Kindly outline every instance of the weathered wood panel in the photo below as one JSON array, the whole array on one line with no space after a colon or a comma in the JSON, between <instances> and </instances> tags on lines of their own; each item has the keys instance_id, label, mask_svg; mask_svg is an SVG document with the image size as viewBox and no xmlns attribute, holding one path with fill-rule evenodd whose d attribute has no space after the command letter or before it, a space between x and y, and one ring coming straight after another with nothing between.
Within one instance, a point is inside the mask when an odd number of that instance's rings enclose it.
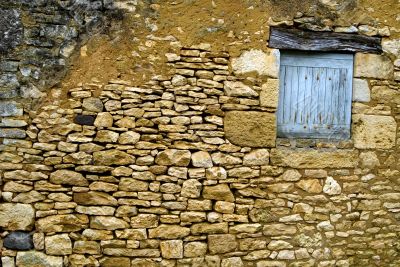
<instances>
[{"instance_id":1,"label":"weathered wood panel","mask_svg":"<svg viewBox=\"0 0 400 267\"><path fill-rule=\"evenodd\" d=\"M278 123L278 135L284 137L319 138L323 138L342 139L349 138L350 131L351 109L353 56L350 54L338 54L304 53L284 52L281 57L279 106L277 115Z\"/></svg>"},{"instance_id":2,"label":"weathered wood panel","mask_svg":"<svg viewBox=\"0 0 400 267\"><path fill-rule=\"evenodd\" d=\"M379 37L372 37L354 34L327 32L317 32L305 31L294 29L280 28L272 27L271 30L269 42L269 47L280 49L312 51L337 51L357 52L382 53L381 40Z\"/></svg>"}]
</instances>

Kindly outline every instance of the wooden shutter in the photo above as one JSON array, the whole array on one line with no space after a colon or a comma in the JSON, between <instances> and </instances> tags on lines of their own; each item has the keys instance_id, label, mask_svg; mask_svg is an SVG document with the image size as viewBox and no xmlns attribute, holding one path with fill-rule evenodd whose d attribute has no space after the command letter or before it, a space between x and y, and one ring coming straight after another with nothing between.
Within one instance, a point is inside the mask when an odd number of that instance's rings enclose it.
<instances>
[{"instance_id":1,"label":"wooden shutter","mask_svg":"<svg viewBox=\"0 0 400 267\"><path fill-rule=\"evenodd\" d=\"M283 137L346 139L350 137L351 107L352 92L353 58L353 54L323 53L281 52L280 81L279 103L277 116L278 130L278 136Z\"/></svg>"}]
</instances>

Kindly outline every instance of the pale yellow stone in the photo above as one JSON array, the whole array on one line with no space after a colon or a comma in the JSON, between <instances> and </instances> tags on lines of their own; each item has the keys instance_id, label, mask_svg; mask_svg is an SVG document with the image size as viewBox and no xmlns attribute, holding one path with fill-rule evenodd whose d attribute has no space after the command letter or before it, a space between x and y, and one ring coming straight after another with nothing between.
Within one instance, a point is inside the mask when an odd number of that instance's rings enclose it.
<instances>
[{"instance_id":1,"label":"pale yellow stone","mask_svg":"<svg viewBox=\"0 0 400 267\"><path fill-rule=\"evenodd\" d=\"M161 241L160 244L161 254L163 258L170 259L178 259L183 258L183 241L181 240L170 240L166 241Z\"/></svg>"},{"instance_id":2,"label":"pale yellow stone","mask_svg":"<svg viewBox=\"0 0 400 267\"><path fill-rule=\"evenodd\" d=\"M310 149L298 149L294 150L283 148L277 149L271 149L271 160L274 165L283 166L287 166L293 168L352 168L357 166L358 162L358 152L355 150L337 150L333 151Z\"/></svg>"},{"instance_id":3,"label":"pale yellow stone","mask_svg":"<svg viewBox=\"0 0 400 267\"><path fill-rule=\"evenodd\" d=\"M232 143L239 146L260 147L274 147L276 138L276 122L275 115L267 112L249 111L231 111L226 113L224 120L225 137Z\"/></svg>"},{"instance_id":4,"label":"pale yellow stone","mask_svg":"<svg viewBox=\"0 0 400 267\"><path fill-rule=\"evenodd\" d=\"M277 79L268 79L267 82L262 85L260 96L260 105L262 106L276 108L278 105L279 85L279 80Z\"/></svg>"},{"instance_id":5,"label":"pale yellow stone","mask_svg":"<svg viewBox=\"0 0 400 267\"><path fill-rule=\"evenodd\" d=\"M359 77L383 79L389 79L393 77L393 64L390 59L385 56L378 55L374 54L356 53L355 60L354 76Z\"/></svg>"},{"instance_id":6,"label":"pale yellow stone","mask_svg":"<svg viewBox=\"0 0 400 267\"><path fill-rule=\"evenodd\" d=\"M65 255L72 254L72 243L68 235L69 234L61 234L59 235L47 236L45 239L45 246L46 254L51 255Z\"/></svg>"},{"instance_id":7,"label":"pale yellow stone","mask_svg":"<svg viewBox=\"0 0 400 267\"><path fill-rule=\"evenodd\" d=\"M395 146L397 124L393 117L388 116L368 115L361 115L357 114L353 116L353 123L352 128L354 144L355 147L361 149L389 149Z\"/></svg>"}]
</instances>

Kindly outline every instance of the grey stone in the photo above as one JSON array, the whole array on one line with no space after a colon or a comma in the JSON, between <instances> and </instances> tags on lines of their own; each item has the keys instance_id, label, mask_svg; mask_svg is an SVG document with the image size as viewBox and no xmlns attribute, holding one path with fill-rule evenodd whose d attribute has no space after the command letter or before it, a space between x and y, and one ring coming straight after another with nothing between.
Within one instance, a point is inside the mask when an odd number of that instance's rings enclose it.
<instances>
[{"instance_id":1,"label":"grey stone","mask_svg":"<svg viewBox=\"0 0 400 267\"><path fill-rule=\"evenodd\" d=\"M85 110L96 112L100 112L102 111L104 106L102 102L99 98L95 98L92 97L84 99L82 105Z\"/></svg>"},{"instance_id":2,"label":"grey stone","mask_svg":"<svg viewBox=\"0 0 400 267\"><path fill-rule=\"evenodd\" d=\"M12 138L21 139L26 137L26 132L24 130L16 129L0 129L0 138Z\"/></svg>"},{"instance_id":3,"label":"grey stone","mask_svg":"<svg viewBox=\"0 0 400 267\"><path fill-rule=\"evenodd\" d=\"M17 102L13 101L1 101L0 104L0 116L4 117L11 116L20 116L23 114L23 110L19 104Z\"/></svg>"},{"instance_id":4,"label":"grey stone","mask_svg":"<svg viewBox=\"0 0 400 267\"><path fill-rule=\"evenodd\" d=\"M63 265L63 257L49 256L41 252L32 251L28 251L26 252L18 252L17 254L16 261L16 265L20 267L32 267L36 266L45 267L62 267Z\"/></svg>"},{"instance_id":5,"label":"grey stone","mask_svg":"<svg viewBox=\"0 0 400 267\"><path fill-rule=\"evenodd\" d=\"M17 231L16 232L12 232L5 237L3 243L4 247L8 249L21 250L28 250L33 249L33 241L32 234L27 232Z\"/></svg>"},{"instance_id":6,"label":"grey stone","mask_svg":"<svg viewBox=\"0 0 400 267\"><path fill-rule=\"evenodd\" d=\"M20 44L22 42L23 34L23 25L22 25L20 12L15 9L0 9L0 53L4 53Z\"/></svg>"}]
</instances>

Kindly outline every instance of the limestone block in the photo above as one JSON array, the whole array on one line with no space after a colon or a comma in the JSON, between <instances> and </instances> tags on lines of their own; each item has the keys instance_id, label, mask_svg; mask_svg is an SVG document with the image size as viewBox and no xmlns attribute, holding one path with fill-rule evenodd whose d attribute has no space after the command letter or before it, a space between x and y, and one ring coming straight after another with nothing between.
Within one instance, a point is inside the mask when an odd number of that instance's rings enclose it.
<instances>
[{"instance_id":1,"label":"limestone block","mask_svg":"<svg viewBox=\"0 0 400 267\"><path fill-rule=\"evenodd\" d=\"M22 267L33 267L32 263L36 263L35 264L34 266L55 267L62 267L63 265L63 258L61 257L53 256L49 256L41 252L34 251L20 252L17 252L16 263L17 266Z\"/></svg>"},{"instance_id":2,"label":"limestone block","mask_svg":"<svg viewBox=\"0 0 400 267\"><path fill-rule=\"evenodd\" d=\"M225 94L228 96L241 97L257 97L258 95L259 94L250 87L246 85L241 82L237 81L225 81L224 84L224 88Z\"/></svg>"},{"instance_id":3,"label":"limestone block","mask_svg":"<svg viewBox=\"0 0 400 267\"><path fill-rule=\"evenodd\" d=\"M378 158L375 152L371 151L366 151L368 152L364 152L360 153L360 164L362 168L367 168L372 169L376 167L376 166L380 166L380 163Z\"/></svg>"},{"instance_id":4,"label":"limestone block","mask_svg":"<svg viewBox=\"0 0 400 267\"><path fill-rule=\"evenodd\" d=\"M354 144L355 147L361 149L389 149L395 146L396 132L397 127L396 122L393 117L388 116L370 115L361 115L357 114L353 116L353 123L352 128Z\"/></svg>"},{"instance_id":5,"label":"limestone block","mask_svg":"<svg viewBox=\"0 0 400 267\"><path fill-rule=\"evenodd\" d=\"M369 88L368 81L363 79L354 78L353 81L353 101L360 102L369 102L371 97L370 96L370 90Z\"/></svg>"},{"instance_id":6,"label":"limestone block","mask_svg":"<svg viewBox=\"0 0 400 267\"><path fill-rule=\"evenodd\" d=\"M102 101L98 98L90 97L91 98L86 98L83 100L82 107L86 110L94 112L101 112L103 109L103 105Z\"/></svg>"},{"instance_id":7,"label":"limestone block","mask_svg":"<svg viewBox=\"0 0 400 267\"><path fill-rule=\"evenodd\" d=\"M46 254L51 255L67 255L72 254L72 243L68 235L69 234L58 234L60 235L47 236L45 239L45 246Z\"/></svg>"},{"instance_id":8,"label":"limestone block","mask_svg":"<svg viewBox=\"0 0 400 267\"><path fill-rule=\"evenodd\" d=\"M190 232L190 229L186 227L182 227L177 225L168 225L164 224L162 225L161 225L156 228L150 229L148 230L149 234L149 238L153 238L170 239L182 238L188 236Z\"/></svg>"},{"instance_id":9,"label":"limestone block","mask_svg":"<svg viewBox=\"0 0 400 267\"><path fill-rule=\"evenodd\" d=\"M181 195L184 197L192 198L196 198L200 197L201 193L202 185L198 180L194 179L190 179L188 180L187 180L183 183L182 188Z\"/></svg>"},{"instance_id":10,"label":"limestone block","mask_svg":"<svg viewBox=\"0 0 400 267\"><path fill-rule=\"evenodd\" d=\"M195 167L199 167L208 168L213 166L212 160L210 155L208 152L204 151L199 151L192 154L192 165Z\"/></svg>"},{"instance_id":11,"label":"limestone block","mask_svg":"<svg viewBox=\"0 0 400 267\"><path fill-rule=\"evenodd\" d=\"M248 166L267 165L269 164L269 151L266 149L257 149L253 150L244 156L243 160L243 164Z\"/></svg>"},{"instance_id":12,"label":"limestone block","mask_svg":"<svg viewBox=\"0 0 400 267\"><path fill-rule=\"evenodd\" d=\"M161 254L163 258L170 259L178 259L183 258L183 241L181 240L170 240L166 241L162 241L160 242Z\"/></svg>"},{"instance_id":13,"label":"limestone block","mask_svg":"<svg viewBox=\"0 0 400 267\"><path fill-rule=\"evenodd\" d=\"M264 235L269 236L291 235L295 234L297 231L296 227L297 226L284 224L283 223L281 224L277 224L265 225L263 229L263 231Z\"/></svg>"},{"instance_id":14,"label":"limestone block","mask_svg":"<svg viewBox=\"0 0 400 267\"><path fill-rule=\"evenodd\" d=\"M89 220L87 215L79 214L67 214L63 215L59 215L47 216L48 217L38 219L36 223L36 229L42 232L69 232L78 231L88 226Z\"/></svg>"},{"instance_id":15,"label":"limestone block","mask_svg":"<svg viewBox=\"0 0 400 267\"><path fill-rule=\"evenodd\" d=\"M268 79L268 81L262 85L260 96L260 105L262 106L275 108L278 106L279 90L279 80L277 79Z\"/></svg>"},{"instance_id":16,"label":"limestone block","mask_svg":"<svg viewBox=\"0 0 400 267\"><path fill-rule=\"evenodd\" d=\"M342 190L341 187L337 181L332 178L333 177L328 176L325 182L325 184L323 188L323 192L329 195L336 195L340 194Z\"/></svg>"},{"instance_id":17,"label":"limestone block","mask_svg":"<svg viewBox=\"0 0 400 267\"><path fill-rule=\"evenodd\" d=\"M187 257L201 257L207 254L207 244L202 242L190 242L184 245L184 256Z\"/></svg>"},{"instance_id":18,"label":"limestone block","mask_svg":"<svg viewBox=\"0 0 400 267\"><path fill-rule=\"evenodd\" d=\"M223 201L232 202L234 201L234 197L228 185L226 184L217 184L219 185L211 186L205 186L203 192L203 197L206 199L219 200Z\"/></svg>"},{"instance_id":19,"label":"limestone block","mask_svg":"<svg viewBox=\"0 0 400 267\"><path fill-rule=\"evenodd\" d=\"M96 118L94 122L94 125L97 127L112 127L113 123L113 119L112 115L108 112L101 112L99 113L98 113Z\"/></svg>"},{"instance_id":20,"label":"limestone block","mask_svg":"<svg viewBox=\"0 0 400 267\"><path fill-rule=\"evenodd\" d=\"M295 150L283 148L277 149L271 149L271 160L274 165L289 167L294 168L349 168L356 167L358 163L358 152L355 150L339 150L331 151L311 149L295 149Z\"/></svg>"},{"instance_id":21,"label":"limestone block","mask_svg":"<svg viewBox=\"0 0 400 267\"><path fill-rule=\"evenodd\" d=\"M2 203L0 206L0 227L6 230L31 230L34 223L35 212L31 205L26 204L12 203Z\"/></svg>"},{"instance_id":22,"label":"limestone block","mask_svg":"<svg viewBox=\"0 0 400 267\"><path fill-rule=\"evenodd\" d=\"M209 235L208 238L208 244L209 250L211 254L218 254L231 252L236 250L237 244L235 235L229 234L219 234L215 235Z\"/></svg>"},{"instance_id":23,"label":"limestone block","mask_svg":"<svg viewBox=\"0 0 400 267\"><path fill-rule=\"evenodd\" d=\"M226 113L224 121L224 127L226 138L232 143L239 146L260 147L274 147L276 138L276 120L275 115L270 113L253 111L231 111Z\"/></svg>"},{"instance_id":24,"label":"limestone block","mask_svg":"<svg viewBox=\"0 0 400 267\"><path fill-rule=\"evenodd\" d=\"M128 131L121 134L118 140L118 143L123 144L136 144L140 139L140 134L136 132L132 131Z\"/></svg>"},{"instance_id":25,"label":"limestone block","mask_svg":"<svg viewBox=\"0 0 400 267\"><path fill-rule=\"evenodd\" d=\"M1 101L0 104L0 115L1 117L14 116L22 116L23 112L22 106L16 102L14 101Z\"/></svg>"},{"instance_id":26,"label":"limestone block","mask_svg":"<svg viewBox=\"0 0 400 267\"><path fill-rule=\"evenodd\" d=\"M296 182L296 186L309 193L321 193L322 191L322 187L318 179L305 179L307 180L302 180L297 183Z\"/></svg>"},{"instance_id":27,"label":"limestone block","mask_svg":"<svg viewBox=\"0 0 400 267\"><path fill-rule=\"evenodd\" d=\"M126 165L133 164L135 161L135 157L125 152L117 150L108 150L106 151L101 151L95 152L93 153L94 163L97 165L107 165L105 166L114 165Z\"/></svg>"},{"instance_id":28,"label":"limestone block","mask_svg":"<svg viewBox=\"0 0 400 267\"><path fill-rule=\"evenodd\" d=\"M74 186L87 186L88 182L85 177L81 174L77 172L68 170L58 170L50 174L50 182L51 182L55 184L62 184Z\"/></svg>"},{"instance_id":29,"label":"limestone block","mask_svg":"<svg viewBox=\"0 0 400 267\"><path fill-rule=\"evenodd\" d=\"M108 230L112 230L128 228L129 224L125 221L121 219L115 217L109 216L92 216L90 220L90 227L94 229Z\"/></svg>"},{"instance_id":30,"label":"limestone block","mask_svg":"<svg viewBox=\"0 0 400 267\"><path fill-rule=\"evenodd\" d=\"M167 149L159 153L156 157L155 162L160 165L164 165L168 166L172 165L184 167L188 166L190 162L191 156L191 155L190 151L186 150Z\"/></svg>"},{"instance_id":31,"label":"limestone block","mask_svg":"<svg viewBox=\"0 0 400 267\"><path fill-rule=\"evenodd\" d=\"M393 78L393 64L390 59L384 56L374 54L370 54L356 53L355 60L354 77L365 78L389 79Z\"/></svg>"},{"instance_id":32,"label":"limestone block","mask_svg":"<svg viewBox=\"0 0 400 267\"><path fill-rule=\"evenodd\" d=\"M116 206L118 203L116 199L110 195L106 193L102 192L91 191L87 192L79 193L74 193L73 197L74 201L75 202L82 205L101 205Z\"/></svg>"},{"instance_id":33,"label":"limestone block","mask_svg":"<svg viewBox=\"0 0 400 267\"><path fill-rule=\"evenodd\" d=\"M387 86L373 86L371 92L373 101L374 100L375 100L379 103L388 104L393 103L397 105L400 104L400 93L398 90L392 89Z\"/></svg>"},{"instance_id":34,"label":"limestone block","mask_svg":"<svg viewBox=\"0 0 400 267\"><path fill-rule=\"evenodd\" d=\"M275 49L268 49L267 53L261 50L253 49L252 50L246 51L241 54L240 57L232 59L232 67L235 74L244 74L252 72L256 72L260 75L264 75L276 78L278 77L280 62L280 55L279 50Z\"/></svg>"}]
</instances>

